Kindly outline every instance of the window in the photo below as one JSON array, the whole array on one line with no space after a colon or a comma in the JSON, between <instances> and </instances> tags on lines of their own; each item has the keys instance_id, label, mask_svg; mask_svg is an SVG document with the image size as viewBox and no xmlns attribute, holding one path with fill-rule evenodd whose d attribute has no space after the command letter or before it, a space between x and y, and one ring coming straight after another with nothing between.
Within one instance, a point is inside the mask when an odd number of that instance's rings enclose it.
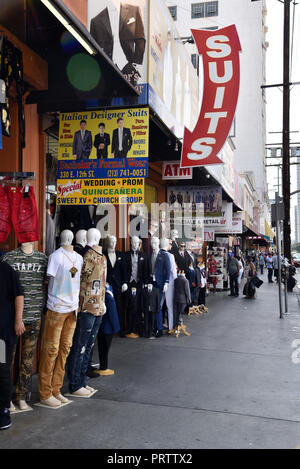
<instances>
[{"instance_id":1,"label":"window","mask_svg":"<svg viewBox=\"0 0 300 469\"><path fill-rule=\"evenodd\" d=\"M192 19L201 18L207 17L218 16L218 1L213 1L209 2L201 3L196 3L191 5L191 15Z\"/></svg>"},{"instance_id":2,"label":"window","mask_svg":"<svg viewBox=\"0 0 300 469\"><path fill-rule=\"evenodd\" d=\"M171 15L174 21L177 21L177 6L170 6L172 7L168 7Z\"/></svg>"}]
</instances>

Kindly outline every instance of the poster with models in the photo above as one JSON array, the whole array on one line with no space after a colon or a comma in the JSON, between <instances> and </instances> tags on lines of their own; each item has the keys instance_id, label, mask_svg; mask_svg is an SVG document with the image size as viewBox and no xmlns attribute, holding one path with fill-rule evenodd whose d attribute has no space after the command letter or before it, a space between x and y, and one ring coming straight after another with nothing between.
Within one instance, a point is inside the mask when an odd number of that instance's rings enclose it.
<instances>
[{"instance_id":1,"label":"poster with models","mask_svg":"<svg viewBox=\"0 0 300 469\"><path fill-rule=\"evenodd\" d=\"M183 130L185 126L193 131L199 112L199 89L198 78L188 53L184 45L180 39L180 35L165 3L163 0L151 0L149 3L149 35L150 49L149 58L149 103L174 134L179 138L183 137Z\"/></svg>"},{"instance_id":2,"label":"poster with models","mask_svg":"<svg viewBox=\"0 0 300 469\"><path fill-rule=\"evenodd\" d=\"M168 201L169 205L175 205L179 209L183 208L185 204L191 204L191 208L193 209L193 205L198 204L203 204L204 214L205 217L222 217L222 190L221 186L208 186L204 187L196 186L168 186Z\"/></svg>"},{"instance_id":3,"label":"poster with models","mask_svg":"<svg viewBox=\"0 0 300 469\"><path fill-rule=\"evenodd\" d=\"M88 27L92 36L112 61L120 69L123 74L133 86L147 85L147 34L148 18L147 14L148 4L148 0L88 0Z\"/></svg>"}]
</instances>

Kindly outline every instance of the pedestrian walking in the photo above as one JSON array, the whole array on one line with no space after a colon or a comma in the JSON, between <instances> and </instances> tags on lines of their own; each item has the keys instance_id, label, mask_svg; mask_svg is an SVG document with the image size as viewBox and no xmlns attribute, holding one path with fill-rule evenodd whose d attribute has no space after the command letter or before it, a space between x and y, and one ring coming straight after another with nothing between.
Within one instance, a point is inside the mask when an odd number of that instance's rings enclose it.
<instances>
[{"instance_id":1,"label":"pedestrian walking","mask_svg":"<svg viewBox=\"0 0 300 469\"><path fill-rule=\"evenodd\" d=\"M234 257L232 252L229 252L228 256L227 267L227 271L229 275L230 279L230 288L231 292L229 296L233 296L235 297L239 296L238 283L238 279L239 275L240 267L238 260Z\"/></svg>"},{"instance_id":2,"label":"pedestrian walking","mask_svg":"<svg viewBox=\"0 0 300 469\"><path fill-rule=\"evenodd\" d=\"M266 266L268 270L268 281L269 283L273 283L272 277L273 275L273 262L272 253L270 252L267 257L266 264Z\"/></svg>"},{"instance_id":3,"label":"pedestrian walking","mask_svg":"<svg viewBox=\"0 0 300 469\"><path fill-rule=\"evenodd\" d=\"M24 304L24 295L22 287L20 283L18 275L11 266L1 261L0 266L0 358L0 430L5 430L11 426L11 421L10 412L12 387L11 372L11 367L14 345L17 340L17 336L21 336L25 332L25 327L22 319Z\"/></svg>"},{"instance_id":4,"label":"pedestrian walking","mask_svg":"<svg viewBox=\"0 0 300 469\"><path fill-rule=\"evenodd\" d=\"M240 268L237 282L238 284L238 291L240 288L241 280L243 275L244 269L244 265L241 257L239 256L237 256L237 258Z\"/></svg>"},{"instance_id":5,"label":"pedestrian walking","mask_svg":"<svg viewBox=\"0 0 300 469\"><path fill-rule=\"evenodd\" d=\"M256 296L256 289L253 283L253 279L256 273L255 270L255 266L250 257L248 259L247 257L248 264L247 281L244 287L243 293L246 297L247 298L255 298Z\"/></svg>"},{"instance_id":6,"label":"pedestrian walking","mask_svg":"<svg viewBox=\"0 0 300 469\"><path fill-rule=\"evenodd\" d=\"M261 253L259 257L259 265L261 274L265 273L264 272L265 258L262 252Z\"/></svg>"},{"instance_id":7,"label":"pedestrian walking","mask_svg":"<svg viewBox=\"0 0 300 469\"><path fill-rule=\"evenodd\" d=\"M272 258L274 272L274 276L276 279L277 284L278 282L278 255L275 253Z\"/></svg>"}]
</instances>

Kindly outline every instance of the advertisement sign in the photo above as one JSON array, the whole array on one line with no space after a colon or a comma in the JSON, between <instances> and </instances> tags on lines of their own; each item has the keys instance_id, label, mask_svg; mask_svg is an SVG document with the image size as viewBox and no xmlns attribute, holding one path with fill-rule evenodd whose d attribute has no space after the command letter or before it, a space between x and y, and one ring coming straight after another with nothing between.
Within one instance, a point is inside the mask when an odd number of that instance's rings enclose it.
<instances>
[{"instance_id":1,"label":"advertisement sign","mask_svg":"<svg viewBox=\"0 0 300 469\"><path fill-rule=\"evenodd\" d=\"M219 226L215 228L215 233L218 234L241 234L243 231L242 225L243 223L243 213L241 212L237 212L233 214L228 225L226 226Z\"/></svg>"},{"instance_id":2,"label":"advertisement sign","mask_svg":"<svg viewBox=\"0 0 300 469\"><path fill-rule=\"evenodd\" d=\"M58 167L57 182L57 205L86 205L138 203L144 203L144 178L148 176L148 144L149 112L148 108L136 108L132 109L119 109L61 113L59 127Z\"/></svg>"},{"instance_id":3,"label":"advertisement sign","mask_svg":"<svg viewBox=\"0 0 300 469\"><path fill-rule=\"evenodd\" d=\"M226 141L230 131L235 113L239 91L240 71L239 53L241 49L239 38L235 25L230 26L216 31L198 30L191 30L199 52L202 56L203 60L204 86L202 105L198 121L192 132L185 127L181 159L181 167L190 167L217 164L222 164L221 159L217 156Z\"/></svg>"},{"instance_id":4,"label":"advertisement sign","mask_svg":"<svg viewBox=\"0 0 300 469\"><path fill-rule=\"evenodd\" d=\"M116 205L123 204L144 204L144 178L138 179L97 179L57 180L57 205L89 205L112 204Z\"/></svg>"},{"instance_id":5,"label":"advertisement sign","mask_svg":"<svg viewBox=\"0 0 300 469\"><path fill-rule=\"evenodd\" d=\"M193 129L196 123L197 117L199 113L199 86L197 74L191 62L190 56L185 47L179 39L180 35L172 18L168 9L163 0L151 0L149 3L149 40L150 44L149 53L149 104L156 112L162 120L179 139L183 137L184 125L188 128Z\"/></svg>"},{"instance_id":6,"label":"advertisement sign","mask_svg":"<svg viewBox=\"0 0 300 469\"><path fill-rule=\"evenodd\" d=\"M148 47L147 41L148 31L148 4L147 0L129 0L126 2L119 0L88 0L88 27L91 35L127 79L134 86L141 92L143 87L146 87L147 79L147 65L148 59L147 55Z\"/></svg>"},{"instance_id":7,"label":"advertisement sign","mask_svg":"<svg viewBox=\"0 0 300 469\"><path fill-rule=\"evenodd\" d=\"M142 158L148 160L148 144L149 112L149 108L133 108L129 109L119 109L61 113L59 125L59 137L58 160L79 160L121 158ZM82 137L82 130L85 132Z\"/></svg>"},{"instance_id":8,"label":"advertisement sign","mask_svg":"<svg viewBox=\"0 0 300 469\"><path fill-rule=\"evenodd\" d=\"M222 188L218 186L170 186L168 188L168 201L169 205L175 205L180 211L184 204L191 204L191 210L196 210L196 204L203 204L204 212L205 217L222 217Z\"/></svg>"},{"instance_id":9,"label":"advertisement sign","mask_svg":"<svg viewBox=\"0 0 300 469\"><path fill-rule=\"evenodd\" d=\"M222 207L221 216L214 217L210 216L211 217L205 217L204 222L205 227L213 227L216 231L220 229L225 229L223 228L231 227L232 213L233 204L226 201L222 201Z\"/></svg>"},{"instance_id":10,"label":"advertisement sign","mask_svg":"<svg viewBox=\"0 0 300 469\"><path fill-rule=\"evenodd\" d=\"M180 168L180 162L178 161L164 161L163 164L162 179L164 180L185 179L192 179L193 177L193 172L192 168Z\"/></svg>"}]
</instances>

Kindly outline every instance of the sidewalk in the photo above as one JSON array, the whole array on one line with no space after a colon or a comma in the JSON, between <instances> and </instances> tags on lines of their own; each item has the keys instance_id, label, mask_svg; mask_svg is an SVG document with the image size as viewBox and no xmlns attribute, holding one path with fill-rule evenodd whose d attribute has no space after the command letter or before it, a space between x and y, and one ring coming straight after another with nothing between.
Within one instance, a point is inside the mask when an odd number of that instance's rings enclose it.
<instances>
[{"instance_id":1,"label":"sidewalk","mask_svg":"<svg viewBox=\"0 0 300 469\"><path fill-rule=\"evenodd\" d=\"M116 371L115 376L92 379L89 384L100 390L90 399L74 398L71 404L56 410L34 407L34 411L13 415L13 426L8 430L0 433L0 448L93 448L104 449L159 448L164 449L208 448L294 448L300 445L300 364L293 364L292 354L296 349L292 347L293 340L300 339L300 312L295 293L289 293L289 314L283 319L279 320L277 283L269 284L264 273L264 283L259 290L255 300L228 297L228 292L211 294L208 298L209 315L188 317L185 322L191 337L182 336L178 339L168 336L153 340L141 339L135 340L114 338L108 366ZM37 379L34 375L32 401L38 402Z\"/></svg>"}]
</instances>

